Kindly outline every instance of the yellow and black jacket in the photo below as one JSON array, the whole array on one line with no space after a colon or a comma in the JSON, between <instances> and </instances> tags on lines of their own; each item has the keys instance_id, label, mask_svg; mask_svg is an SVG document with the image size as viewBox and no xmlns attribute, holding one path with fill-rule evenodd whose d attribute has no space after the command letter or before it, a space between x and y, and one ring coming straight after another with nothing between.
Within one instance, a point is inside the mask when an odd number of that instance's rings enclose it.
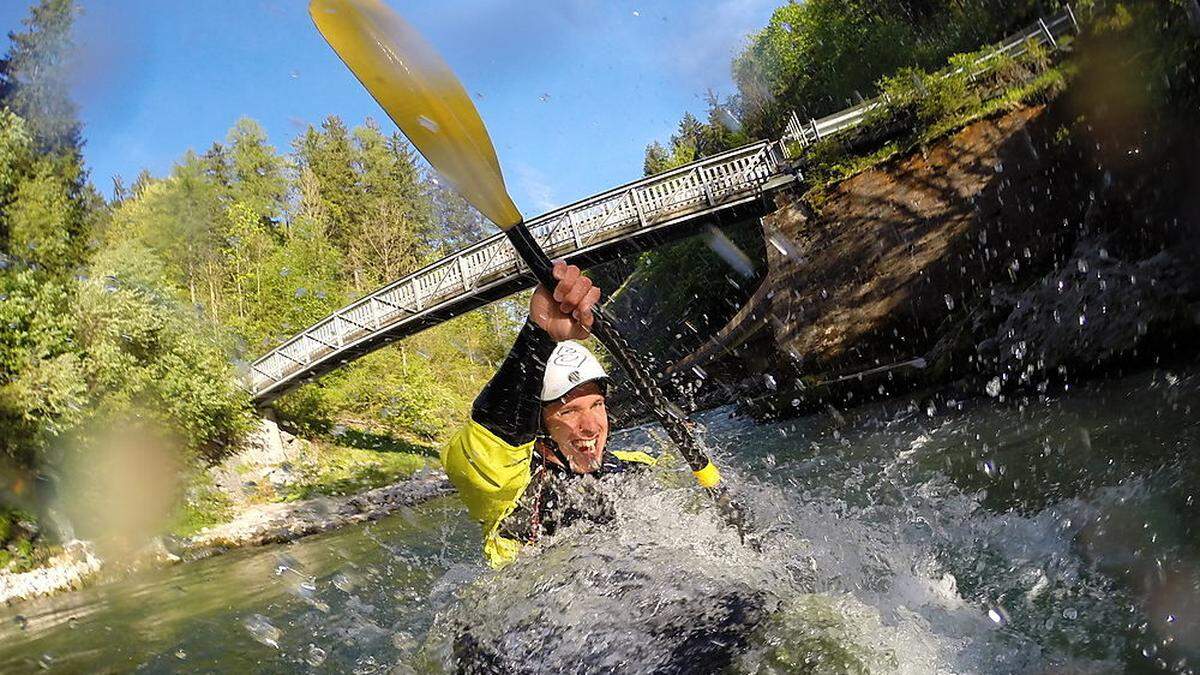
<instances>
[{"instance_id":1,"label":"yellow and black jacket","mask_svg":"<svg viewBox=\"0 0 1200 675\"><path fill-rule=\"evenodd\" d=\"M476 398L468 424L441 450L442 465L471 514L483 527L483 552L490 566L500 567L514 560L522 545L584 516L603 521L611 512L602 505L589 503L584 491L570 489L579 477L543 460L533 452L541 417L540 391L546 362L555 346L554 341L537 326L527 321L497 373ZM644 452L606 452L600 470L590 476L598 478L656 461Z\"/></svg>"}]
</instances>

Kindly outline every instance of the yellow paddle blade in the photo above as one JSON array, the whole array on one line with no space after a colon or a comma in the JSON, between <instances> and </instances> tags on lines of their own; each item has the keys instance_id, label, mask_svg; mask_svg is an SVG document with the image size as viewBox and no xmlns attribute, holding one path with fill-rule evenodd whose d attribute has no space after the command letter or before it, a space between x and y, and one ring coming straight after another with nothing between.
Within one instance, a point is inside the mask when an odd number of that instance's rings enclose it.
<instances>
[{"instance_id":1,"label":"yellow paddle blade","mask_svg":"<svg viewBox=\"0 0 1200 675\"><path fill-rule=\"evenodd\" d=\"M523 219L508 194L491 139L471 99L451 69L429 43L401 17L379 0L311 0L308 11L323 37L429 163L467 200L499 227L506 230Z\"/></svg>"}]
</instances>

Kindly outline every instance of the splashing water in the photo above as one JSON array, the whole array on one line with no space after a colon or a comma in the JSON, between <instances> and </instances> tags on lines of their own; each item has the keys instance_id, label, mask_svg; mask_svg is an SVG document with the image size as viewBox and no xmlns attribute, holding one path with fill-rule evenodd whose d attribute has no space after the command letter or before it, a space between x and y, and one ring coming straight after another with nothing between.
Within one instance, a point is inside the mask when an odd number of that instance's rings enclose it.
<instances>
[{"instance_id":1,"label":"splashing water","mask_svg":"<svg viewBox=\"0 0 1200 675\"><path fill-rule=\"evenodd\" d=\"M478 531L451 496L380 521L279 547L245 550L14 608L0 623L0 671L29 670L49 653L56 667L84 670L127 669L292 670L310 668L366 672L400 665L421 672L453 671L456 661L517 672L679 672L695 662L740 672L1102 672L1155 667L1186 673L1200 653L1195 482L1198 469L1200 374L1150 373L1102 386L1073 387L1069 398L1003 401L984 396L967 404L947 398L910 400L762 425L715 410L702 417L756 525L750 542L743 547L677 463L602 489L620 516L610 528L577 523L497 574L480 566ZM645 427L616 434L614 445L660 450L660 431Z\"/></svg>"}]
</instances>

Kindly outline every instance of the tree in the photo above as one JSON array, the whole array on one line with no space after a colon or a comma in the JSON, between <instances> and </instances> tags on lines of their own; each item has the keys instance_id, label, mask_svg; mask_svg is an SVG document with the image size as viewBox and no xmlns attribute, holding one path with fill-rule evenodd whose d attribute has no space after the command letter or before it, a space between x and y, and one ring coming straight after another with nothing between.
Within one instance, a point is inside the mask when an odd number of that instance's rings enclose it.
<instances>
[{"instance_id":1,"label":"tree","mask_svg":"<svg viewBox=\"0 0 1200 675\"><path fill-rule=\"evenodd\" d=\"M72 195L73 187L62 175L63 167L48 159L42 158L35 162L31 172L18 184L7 210L8 245L15 255L55 273L69 272L82 261L83 256L85 215L82 204Z\"/></svg>"},{"instance_id":2,"label":"tree","mask_svg":"<svg viewBox=\"0 0 1200 675\"><path fill-rule=\"evenodd\" d=\"M230 199L256 214L266 223L272 225L282 220L288 186L284 171L284 161L268 143L266 133L255 120L242 116L236 123L227 136L226 168ZM214 150L222 149L219 144L214 144Z\"/></svg>"},{"instance_id":3,"label":"tree","mask_svg":"<svg viewBox=\"0 0 1200 675\"><path fill-rule=\"evenodd\" d=\"M426 179L426 192L431 203L432 235L430 247L440 255L445 255L481 241L497 231L496 227L454 189L433 176Z\"/></svg>"},{"instance_id":4,"label":"tree","mask_svg":"<svg viewBox=\"0 0 1200 675\"><path fill-rule=\"evenodd\" d=\"M322 124L320 130L309 127L302 136L293 142L298 167L302 170L306 168L311 172L324 217L328 235L333 244L344 251L350 238L354 223L360 222L361 211L358 178L355 168L356 156L351 137L344 123L337 116L329 116Z\"/></svg>"},{"instance_id":5,"label":"tree","mask_svg":"<svg viewBox=\"0 0 1200 675\"><path fill-rule=\"evenodd\" d=\"M73 326L70 309L74 294L69 281L48 279L32 270L13 266L0 271L0 292L6 300L0 304L0 323L4 328L0 333L0 454L22 467L35 466L53 438L69 429L81 419L86 409L86 384L82 377L80 356L73 347Z\"/></svg>"},{"instance_id":6,"label":"tree","mask_svg":"<svg viewBox=\"0 0 1200 675\"><path fill-rule=\"evenodd\" d=\"M128 200L115 211L106 246L111 246L127 239L139 241L160 256L170 272L172 281L187 290L189 300L194 306L206 301L214 313L219 310L224 274L221 251L225 244L225 215L220 199L220 192L206 171L203 160L190 151L174 168L170 177L164 180L138 181L145 186L135 189L135 199Z\"/></svg>"},{"instance_id":7,"label":"tree","mask_svg":"<svg viewBox=\"0 0 1200 675\"><path fill-rule=\"evenodd\" d=\"M73 0L40 0L22 22L25 28L24 32L9 32L10 49L0 68L0 101L26 120L38 152L79 156L81 144L76 106L69 96L69 76L73 49L71 30L78 10Z\"/></svg>"},{"instance_id":8,"label":"tree","mask_svg":"<svg viewBox=\"0 0 1200 675\"><path fill-rule=\"evenodd\" d=\"M0 155L0 207L0 245L21 259L37 264L51 274L68 274L82 263L94 216L87 211L97 205L82 163L81 144L75 106L68 95L68 78L73 51L70 33L77 9L71 0L41 0L23 21L26 31L10 33L11 46L0 67L0 103L9 109L4 113Z\"/></svg>"},{"instance_id":9,"label":"tree","mask_svg":"<svg viewBox=\"0 0 1200 675\"><path fill-rule=\"evenodd\" d=\"M353 224L347 247L347 260L357 290L362 291L368 287L391 281L416 268L428 255L431 236L431 206L415 163L415 154L404 139L397 134L386 138L372 121L356 129L354 134L362 200L361 221Z\"/></svg>"},{"instance_id":10,"label":"tree","mask_svg":"<svg viewBox=\"0 0 1200 675\"><path fill-rule=\"evenodd\" d=\"M760 137L777 134L786 122L787 111L794 110L803 116L820 117L853 102L858 94L869 95L879 78L905 66L932 68L952 53L969 50L1003 32L1031 20L1038 3L1033 0L871 0L809 0L803 3L791 2L776 9L766 27L753 35L733 64L741 118L751 136Z\"/></svg>"}]
</instances>

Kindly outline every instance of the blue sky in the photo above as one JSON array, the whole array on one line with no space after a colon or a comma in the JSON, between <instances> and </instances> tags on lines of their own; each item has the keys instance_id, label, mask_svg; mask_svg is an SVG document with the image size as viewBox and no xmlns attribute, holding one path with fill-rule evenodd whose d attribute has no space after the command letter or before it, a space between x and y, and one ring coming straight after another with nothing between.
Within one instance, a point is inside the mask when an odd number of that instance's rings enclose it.
<instances>
[{"instance_id":1,"label":"blue sky","mask_svg":"<svg viewBox=\"0 0 1200 675\"><path fill-rule=\"evenodd\" d=\"M781 0L654 1L568 0L541 3L500 0L438 2L388 0L436 46L471 91L493 137L511 193L527 217L640 176L644 147L653 140L666 140L684 111L704 112L703 92L710 87L723 96L733 91L729 63L751 32L762 27ZM188 148L203 151L244 115L262 122L275 146L283 151L303 127L333 113L354 124L371 115L391 128L385 116L319 36L307 15L305 0L79 0L85 11L76 29L81 56L74 92L85 128L85 154L95 185L109 195L114 174L131 181L143 166L159 176ZM0 1L0 29L17 29L28 4L23 0Z\"/></svg>"}]
</instances>

